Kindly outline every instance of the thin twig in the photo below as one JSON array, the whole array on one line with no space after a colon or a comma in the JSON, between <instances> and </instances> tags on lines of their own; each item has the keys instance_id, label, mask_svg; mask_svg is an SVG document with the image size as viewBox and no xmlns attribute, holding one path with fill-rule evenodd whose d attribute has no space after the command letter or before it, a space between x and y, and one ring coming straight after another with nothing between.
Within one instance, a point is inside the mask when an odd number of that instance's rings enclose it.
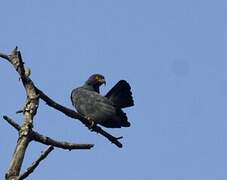
<instances>
[{"instance_id":1,"label":"thin twig","mask_svg":"<svg viewBox=\"0 0 227 180\"><path fill-rule=\"evenodd\" d=\"M31 164L31 166L27 168L25 172L21 174L18 178L18 180L22 180L29 176L35 169L36 168L38 167L39 163L43 160L48 156L50 152L54 150L54 147L53 146L49 146L44 152L42 152L39 158Z\"/></svg>"},{"instance_id":2,"label":"thin twig","mask_svg":"<svg viewBox=\"0 0 227 180\"><path fill-rule=\"evenodd\" d=\"M43 144L50 145L63 149L71 150L80 149L90 149L95 145L91 144L80 144L72 143L64 141L58 141L48 137L40 134L37 132L33 131L32 134L32 139Z\"/></svg>"},{"instance_id":3,"label":"thin twig","mask_svg":"<svg viewBox=\"0 0 227 180\"><path fill-rule=\"evenodd\" d=\"M9 61L10 59L8 55L1 53L0 52L0 57Z\"/></svg>"},{"instance_id":4,"label":"thin twig","mask_svg":"<svg viewBox=\"0 0 227 180\"><path fill-rule=\"evenodd\" d=\"M3 116L3 120L4 119L17 130L19 131L21 127L20 126L19 124L18 124L13 120L7 116Z\"/></svg>"}]
</instances>

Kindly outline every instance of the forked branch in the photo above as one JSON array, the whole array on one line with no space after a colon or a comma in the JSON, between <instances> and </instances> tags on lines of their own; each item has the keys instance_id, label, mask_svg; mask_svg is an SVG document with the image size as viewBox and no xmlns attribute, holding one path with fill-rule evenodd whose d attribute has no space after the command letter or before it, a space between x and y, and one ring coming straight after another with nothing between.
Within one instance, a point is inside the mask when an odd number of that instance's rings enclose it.
<instances>
[{"instance_id":1,"label":"forked branch","mask_svg":"<svg viewBox=\"0 0 227 180\"><path fill-rule=\"evenodd\" d=\"M39 163L43 160L48 156L50 152L54 150L54 147L52 146L48 146L48 148L43 152L42 153L38 159L31 164L32 165L28 167L25 172L21 174L18 178L18 180L22 180L29 176L35 169L36 168L38 167Z\"/></svg>"},{"instance_id":2,"label":"forked branch","mask_svg":"<svg viewBox=\"0 0 227 180\"><path fill-rule=\"evenodd\" d=\"M39 102L39 95L35 87L33 81L29 77L30 73L31 73L30 69L26 69L24 66L24 63L22 59L21 54L17 47L16 47L9 56L1 53L0 52L0 57L6 60L13 65L13 66L18 73L25 89L26 93L26 102L22 112L23 112L23 123L21 126L16 123L11 119L4 115L4 119L11 124L14 128L18 130L19 135L15 149L13 155L8 171L5 176L6 179L9 180L23 179L33 172L34 169L38 166L39 162L45 158L52 150L54 146L61 148L70 150L75 149L89 149L94 146L90 144L76 144L64 142L57 141L42 135L32 130L33 126L33 119L36 114L38 108ZM29 144L33 140L45 144L54 145L47 149L44 154L42 154L38 160L34 162L34 163L24 174L20 175L21 168L27 148Z\"/></svg>"},{"instance_id":3,"label":"forked branch","mask_svg":"<svg viewBox=\"0 0 227 180\"><path fill-rule=\"evenodd\" d=\"M90 149L95 145L91 144L81 144L73 143L65 141L59 141L51 138L47 136L41 134L33 130L31 130L30 135L30 140L34 140L35 141L41 143L45 145L50 145L59 148L67 150L85 149ZM18 131L20 132L21 128L22 127L11 118L7 116L3 116L4 121L5 120Z\"/></svg>"}]
</instances>

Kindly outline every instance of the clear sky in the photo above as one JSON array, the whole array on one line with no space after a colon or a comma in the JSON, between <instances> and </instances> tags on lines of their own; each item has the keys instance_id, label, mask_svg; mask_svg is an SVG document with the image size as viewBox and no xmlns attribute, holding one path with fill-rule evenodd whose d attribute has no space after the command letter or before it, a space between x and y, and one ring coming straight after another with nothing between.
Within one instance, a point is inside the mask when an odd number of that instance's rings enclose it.
<instances>
[{"instance_id":1,"label":"clear sky","mask_svg":"<svg viewBox=\"0 0 227 180\"><path fill-rule=\"evenodd\" d=\"M37 85L41 89L58 102L68 107L72 107L69 97L72 89L82 84L93 73L101 73L106 76L107 86L102 88L101 93L106 93L119 79L125 79L131 84L135 102L135 106L126 110L132 126L130 128L112 129L106 129L116 136L124 136L123 143L124 147L119 149L101 136L90 132L79 122L71 119L41 102L37 115L34 121L34 129L44 134L57 139L80 143L94 143L95 147L89 151L65 151L61 149L56 149L41 164L30 177L31 180L45 179L122 180L212 180L227 179L227 56L226 52L227 44L227 2L223 0L155 0L84 0L44 1L26 0L16 1L8 0L1 2L0 17L1 21L0 38L0 51L8 53L17 45L20 49L27 66L32 69L31 77ZM13 68L6 61L0 61L0 72L1 92L0 115L8 115L21 124L22 116L14 113L23 107L25 100L24 90ZM0 124L0 155L1 159L0 168L1 180L8 167L17 140L17 132L1 119ZM22 171L35 160L46 147L33 142L28 149Z\"/></svg>"}]
</instances>

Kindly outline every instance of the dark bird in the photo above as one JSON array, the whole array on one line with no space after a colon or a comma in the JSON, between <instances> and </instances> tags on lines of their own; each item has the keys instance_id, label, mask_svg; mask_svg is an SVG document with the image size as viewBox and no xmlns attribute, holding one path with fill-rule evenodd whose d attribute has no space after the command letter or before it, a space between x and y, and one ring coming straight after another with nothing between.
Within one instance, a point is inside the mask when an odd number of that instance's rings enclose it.
<instances>
[{"instance_id":1,"label":"dark bird","mask_svg":"<svg viewBox=\"0 0 227 180\"><path fill-rule=\"evenodd\" d=\"M126 113L123 112L122 108L133 106L134 104L132 96L131 89L130 85L124 80L120 80L105 96L100 95L99 87L103 84L107 84L106 83L104 76L100 74L95 74L90 76L83 86L77 88L72 91L71 96L71 100L73 105L79 113L84 116L93 123L97 124L97 123L103 126L108 128L112 128L129 127L130 123L127 118Z\"/></svg>"}]
</instances>

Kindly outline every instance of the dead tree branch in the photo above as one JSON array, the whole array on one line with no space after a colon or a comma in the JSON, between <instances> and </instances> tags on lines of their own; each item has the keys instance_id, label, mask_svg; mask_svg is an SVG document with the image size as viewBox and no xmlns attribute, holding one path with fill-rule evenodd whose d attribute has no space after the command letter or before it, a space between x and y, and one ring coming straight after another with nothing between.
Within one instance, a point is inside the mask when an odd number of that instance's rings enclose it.
<instances>
[{"instance_id":1,"label":"dead tree branch","mask_svg":"<svg viewBox=\"0 0 227 180\"><path fill-rule=\"evenodd\" d=\"M31 139L30 138L30 132L33 126L33 118L35 115L38 107L39 101L39 99L35 89L33 83L28 76L30 75L26 73L26 71L21 56L20 51L18 51L16 47L9 56L4 55L0 53L0 57L4 58L10 62L18 73L20 77L26 92L27 97L25 107L24 105L24 110L23 114L24 116L24 120L19 132L19 136L12 160L10 164L8 172L6 174L6 178L7 180L11 180L18 176L20 172L25 153L28 145Z\"/></svg>"},{"instance_id":2,"label":"dead tree branch","mask_svg":"<svg viewBox=\"0 0 227 180\"><path fill-rule=\"evenodd\" d=\"M21 174L18 178L18 180L22 180L29 176L35 169L37 166L38 168L39 163L43 160L48 156L50 152L54 150L54 147L53 146L49 146L40 156L37 160L33 162L31 166L27 168L25 172Z\"/></svg>"},{"instance_id":3,"label":"dead tree branch","mask_svg":"<svg viewBox=\"0 0 227 180\"><path fill-rule=\"evenodd\" d=\"M16 123L11 119L5 116L4 115L4 119L15 128L19 131L19 136L17 142L9 168L5 176L6 180L17 180L15 179L26 177L37 167L40 161L46 157L42 156L40 160L38 160L35 166L31 168L31 172L25 173L25 175L19 176L27 147L32 140L35 140L44 144L50 144L52 143L59 147L71 150L72 149L80 149L85 148L90 149L94 145L84 145L86 146L81 145L63 142L56 141L50 138L41 135L37 133L32 130L33 126L33 119L36 114L38 108L39 102L39 95L32 81L29 77L30 73L31 73L30 69L24 68L24 63L22 59L21 54L17 47L16 47L9 56L2 53L0 53L0 57L6 60L13 65L14 69L18 72L19 75L26 92L26 102L22 112L23 112L23 122L22 127Z\"/></svg>"},{"instance_id":4,"label":"dead tree branch","mask_svg":"<svg viewBox=\"0 0 227 180\"><path fill-rule=\"evenodd\" d=\"M46 145L50 145L55 147L68 150L85 149L90 149L95 145L91 144L80 144L74 143L63 141L61 141L55 140L47 136L41 134L33 130L30 131L31 135L30 139L35 141ZM5 120L18 131L20 131L21 127L20 125L15 122L15 121L7 116L3 116L4 121Z\"/></svg>"},{"instance_id":5,"label":"dead tree branch","mask_svg":"<svg viewBox=\"0 0 227 180\"><path fill-rule=\"evenodd\" d=\"M42 143L42 144L51 145L55 147L57 147L63 149L71 150L80 149L90 149L95 145L91 144L77 144L64 141L58 141L48 137L40 134L37 132L33 131L32 134L32 139L35 141Z\"/></svg>"},{"instance_id":6,"label":"dead tree branch","mask_svg":"<svg viewBox=\"0 0 227 180\"><path fill-rule=\"evenodd\" d=\"M17 130L20 131L21 128L19 124L18 124L13 120L7 116L3 116L4 121L5 120L12 126Z\"/></svg>"}]
</instances>

